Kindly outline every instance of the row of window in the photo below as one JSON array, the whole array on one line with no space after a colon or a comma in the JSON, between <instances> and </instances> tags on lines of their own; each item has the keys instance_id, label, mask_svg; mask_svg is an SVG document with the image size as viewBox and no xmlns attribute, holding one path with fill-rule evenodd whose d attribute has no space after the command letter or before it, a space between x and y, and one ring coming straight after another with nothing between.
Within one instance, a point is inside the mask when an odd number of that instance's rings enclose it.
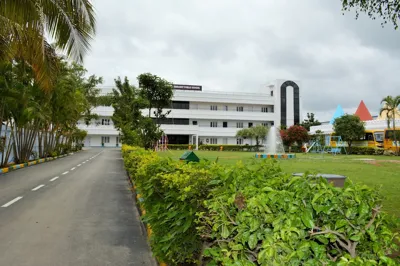
<instances>
[{"instance_id":1,"label":"row of window","mask_svg":"<svg viewBox=\"0 0 400 266\"><path fill-rule=\"evenodd\" d=\"M210 122L210 127L218 127L218 122L214 121ZM243 128L244 126L243 122L237 122L236 124L236 128ZM223 128L227 128L228 126L228 122L223 122ZM253 127L253 123L251 122L249 122L248 125L249 128ZM267 127L269 126L268 123L262 123L263 126ZM197 121L193 121L193 125L197 125ZM271 125L274 125L274 123L272 120Z\"/></svg>"},{"instance_id":2,"label":"row of window","mask_svg":"<svg viewBox=\"0 0 400 266\"><path fill-rule=\"evenodd\" d=\"M108 136L102 136L101 138L101 142L105 144L106 143L110 143L110 137ZM118 137L116 137L116 143L121 143L121 139Z\"/></svg>"},{"instance_id":3,"label":"row of window","mask_svg":"<svg viewBox=\"0 0 400 266\"><path fill-rule=\"evenodd\" d=\"M264 113L270 112L274 113L274 108L273 106L269 108L267 107L261 107L261 112L266 112ZM210 108L210 110L215 111L219 110L217 105L211 105ZM244 111L244 107L242 106L237 106L236 109L237 112L242 112ZM223 110L225 111L228 111L228 106L223 106Z\"/></svg>"},{"instance_id":4,"label":"row of window","mask_svg":"<svg viewBox=\"0 0 400 266\"><path fill-rule=\"evenodd\" d=\"M218 144L218 139L216 138L208 138L210 139L206 139L207 144ZM242 138L238 138L236 139L237 145L241 145L243 144L243 140ZM224 139L224 143L222 144L227 144L227 139Z\"/></svg>"}]
</instances>

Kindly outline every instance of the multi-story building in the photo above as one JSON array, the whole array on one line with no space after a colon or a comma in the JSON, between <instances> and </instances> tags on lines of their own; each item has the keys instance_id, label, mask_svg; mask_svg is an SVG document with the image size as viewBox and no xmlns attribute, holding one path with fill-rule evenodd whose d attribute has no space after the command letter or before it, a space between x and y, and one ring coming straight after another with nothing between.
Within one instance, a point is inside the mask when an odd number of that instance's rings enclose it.
<instances>
[{"instance_id":1,"label":"multi-story building","mask_svg":"<svg viewBox=\"0 0 400 266\"><path fill-rule=\"evenodd\" d=\"M277 80L263 87L262 93L240 92L203 91L201 86L189 85L174 85L174 95L172 100L171 111L167 118L161 121L161 127L167 136L169 144L255 144L254 140L236 138L237 131L241 129L255 126L260 124L266 126L289 126L300 123L301 115L301 102L299 82L284 80ZM80 122L79 128L89 131L84 146L101 146L103 142L105 146L118 146L120 141L119 133L113 126L111 118L113 111L113 107L97 107L94 111L99 115L99 119L87 127Z\"/></svg>"}]
</instances>

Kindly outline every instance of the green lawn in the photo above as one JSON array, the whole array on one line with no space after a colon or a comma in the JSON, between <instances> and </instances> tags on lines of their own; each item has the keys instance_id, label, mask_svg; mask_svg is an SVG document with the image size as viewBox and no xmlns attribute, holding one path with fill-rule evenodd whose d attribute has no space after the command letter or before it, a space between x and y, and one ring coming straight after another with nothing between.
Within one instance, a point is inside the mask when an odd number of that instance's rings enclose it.
<instances>
[{"instance_id":1,"label":"green lawn","mask_svg":"<svg viewBox=\"0 0 400 266\"><path fill-rule=\"evenodd\" d=\"M371 187L382 187L382 193L386 198L384 204L384 209L400 218L400 158L383 156L334 155L304 154L297 154L297 158L288 160L279 160L279 163L284 171L288 173L311 171L321 173L338 174L346 176L355 182L361 182ZM248 161L254 160L254 153L246 152L224 152L202 151L194 151L202 159L207 159L213 161L217 159L219 163L228 164L235 164L237 160ZM178 160L183 151L166 151L158 153L162 156L167 156ZM376 159L374 160L366 160L364 159Z\"/></svg>"}]
</instances>

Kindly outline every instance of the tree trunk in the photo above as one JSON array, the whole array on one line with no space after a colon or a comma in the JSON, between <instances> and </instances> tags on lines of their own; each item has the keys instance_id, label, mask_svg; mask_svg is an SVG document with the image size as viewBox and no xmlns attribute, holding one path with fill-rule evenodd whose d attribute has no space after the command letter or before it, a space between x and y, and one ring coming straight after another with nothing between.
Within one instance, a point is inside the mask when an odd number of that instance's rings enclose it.
<instances>
[{"instance_id":1,"label":"tree trunk","mask_svg":"<svg viewBox=\"0 0 400 266\"><path fill-rule=\"evenodd\" d=\"M256 151L259 151L259 138L258 137L254 138L256 139Z\"/></svg>"},{"instance_id":2,"label":"tree trunk","mask_svg":"<svg viewBox=\"0 0 400 266\"><path fill-rule=\"evenodd\" d=\"M348 141L348 144L349 152L348 152L351 156L352 152L352 141Z\"/></svg>"}]
</instances>

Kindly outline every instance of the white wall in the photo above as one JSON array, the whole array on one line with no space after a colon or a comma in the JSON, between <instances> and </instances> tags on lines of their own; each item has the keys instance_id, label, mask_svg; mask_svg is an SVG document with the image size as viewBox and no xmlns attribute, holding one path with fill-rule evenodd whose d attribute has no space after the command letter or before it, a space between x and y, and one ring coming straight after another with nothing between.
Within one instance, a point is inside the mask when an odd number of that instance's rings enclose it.
<instances>
[{"instance_id":1,"label":"white wall","mask_svg":"<svg viewBox=\"0 0 400 266\"><path fill-rule=\"evenodd\" d=\"M85 139L85 147L101 147L102 145L102 136L98 135L88 135ZM104 143L104 147L116 147L117 136L109 135L110 141L109 143ZM119 144L119 148L121 146L120 142Z\"/></svg>"}]
</instances>

